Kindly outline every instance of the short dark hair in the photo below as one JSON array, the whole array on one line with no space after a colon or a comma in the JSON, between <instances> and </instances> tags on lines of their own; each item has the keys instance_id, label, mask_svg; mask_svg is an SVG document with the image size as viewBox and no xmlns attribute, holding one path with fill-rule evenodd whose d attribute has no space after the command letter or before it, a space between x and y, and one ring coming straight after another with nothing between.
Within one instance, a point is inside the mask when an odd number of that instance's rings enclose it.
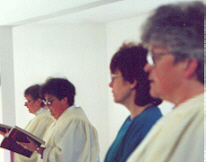
<instances>
[{"instance_id":1,"label":"short dark hair","mask_svg":"<svg viewBox=\"0 0 206 162\"><path fill-rule=\"evenodd\" d=\"M24 96L30 95L34 101L35 101L40 98L41 99L43 99L40 94L40 92L41 86L38 84L34 84L36 85L33 85L27 88L24 92ZM41 105L43 108L45 106L43 102L42 101Z\"/></svg>"},{"instance_id":2,"label":"short dark hair","mask_svg":"<svg viewBox=\"0 0 206 162\"><path fill-rule=\"evenodd\" d=\"M204 84L204 11L206 8L202 2L180 2L182 3L174 4L164 5L157 8L151 17L147 21L144 25L142 29L143 29L142 40L144 44L151 44L156 46L160 46L166 48L174 55L175 59L175 63L182 61L186 59L191 59L196 58L198 61L198 66L196 70L197 80Z\"/></svg>"},{"instance_id":3,"label":"short dark hair","mask_svg":"<svg viewBox=\"0 0 206 162\"><path fill-rule=\"evenodd\" d=\"M65 97L69 98L68 99L68 103L70 106L74 104L75 88L73 84L66 79L62 78L52 78L47 81L46 82L46 83L42 85L41 94L44 98L45 94L49 94L55 96L60 100L64 98Z\"/></svg>"},{"instance_id":4,"label":"short dark hair","mask_svg":"<svg viewBox=\"0 0 206 162\"><path fill-rule=\"evenodd\" d=\"M110 69L111 73L115 73L116 70L118 70L122 73L123 79L132 83L136 80L137 80L137 84L135 88L136 89L135 104L139 106L144 106L150 103L154 105L158 105L163 101L160 99L156 99L150 96L149 89L150 91L150 83L148 79L148 73L147 73L143 70L146 63L147 63L146 59L147 51L141 44L137 45L131 42L132 43L123 43L123 44L120 48L114 55L111 60L110 67Z\"/></svg>"}]
</instances>

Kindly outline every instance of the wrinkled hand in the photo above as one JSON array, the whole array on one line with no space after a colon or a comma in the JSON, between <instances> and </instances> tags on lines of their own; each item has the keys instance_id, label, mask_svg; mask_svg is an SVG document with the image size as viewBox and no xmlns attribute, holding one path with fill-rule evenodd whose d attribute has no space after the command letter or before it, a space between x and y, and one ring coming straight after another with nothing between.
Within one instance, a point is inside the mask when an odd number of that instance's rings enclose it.
<instances>
[{"instance_id":1,"label":"wrinkled hand","mask_svg":"<svg viewBox=\"0 0 206 162\"><path fill-rule=\"evenodd\" d=\"M27 138L29 141L29 143L22 142L18 142L17 140L17 143L26 149L32 151L36 151L37 147L34 141L28 137Z\"/></svg>"},{"instance_id":2,"label":"wrinkled hand","mask_svg":"<svg viewBox=\"0 0 206 162\"><path fill-rule=\"evenodd\" d=\"M3 137L4 136L8 133L9 133L9 131L6 127L6 132L0 131L0 133Z\"/></svg>"}]
</instances>

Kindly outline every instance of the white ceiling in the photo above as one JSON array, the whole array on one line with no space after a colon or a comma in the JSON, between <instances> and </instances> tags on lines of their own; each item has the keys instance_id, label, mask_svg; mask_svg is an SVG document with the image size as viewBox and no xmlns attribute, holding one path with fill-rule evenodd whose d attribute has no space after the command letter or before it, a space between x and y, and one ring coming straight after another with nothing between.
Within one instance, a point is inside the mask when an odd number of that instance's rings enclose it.
<instances>
[{"instance_id":1,"label":"white ceiling","mask_svg":"<svg viewBox=\"0 0 206 162\"><path fill-rule=\"evenodd\" d=\"M96 22L100 23L103 22L107 22L122 19L124 18L136 16L150 11L161 4L169 1L170 0L165 0L153 1L151 2L147 0L119 0L112 3L110 3L99 5L94 6L88 9L81 8L83 9L81 10L72 12L68 14L63 14L59 16L42 21L41 23L69 23L81 23Z\"/></svg>"},{"instance_id":2,"label":"white ceiling","mask_svg":"<svg viewBox=\"0 0 206 162\"><path fill-rule=\"evenodd\" d=\"M135 16L145 13L149 12L158 6L164 4L175 2L182 2L182 0L54 0L50 1L46 0L13 0L0 0L0 26L12 26L23 25L33 23L47 24L68 23L77 23L100 22L107 22Z\"/></svg>"}]
</instances>

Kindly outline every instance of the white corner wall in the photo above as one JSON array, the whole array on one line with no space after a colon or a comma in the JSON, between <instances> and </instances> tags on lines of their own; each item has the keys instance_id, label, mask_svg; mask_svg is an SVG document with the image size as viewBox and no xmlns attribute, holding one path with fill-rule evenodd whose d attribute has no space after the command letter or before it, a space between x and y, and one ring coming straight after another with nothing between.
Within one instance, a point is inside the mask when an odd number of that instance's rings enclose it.
<instances>
[{"instance_id":1,"label":"white corner wall","mask_svg":"<svg viewBox=\"0 0 206 162\"><path fill-rule=\"evenodd\" d=\"M2 99L1 86L0 87L0 123L3 123L3 112L2 103ZM5 150L1 149L0 152L0 158L1 156L0 161L3 162L4 160L4 152L3 151ZM4 136L0 136L0 141L2 141L3 137Z\"/></svg>"},{"instance_id":2,"label":"white corner wall","mask_svg":"<svg viewBox=\"0 0 206 162\"><path fill-rule=\"evenodd\" d=\"M13 59L13 51L12 32L12 28L10 27L0 27L0 60L1 67L0 65L1 71L1 111L2 115L1 122L2 122L9 125L14 125L16 121L15 115L15 111L14 92L14 78ZM1 149L0 152L1 156L0 157L1 162L6 162L10 161L10 151Z\"/></svg>"}]
</instances>

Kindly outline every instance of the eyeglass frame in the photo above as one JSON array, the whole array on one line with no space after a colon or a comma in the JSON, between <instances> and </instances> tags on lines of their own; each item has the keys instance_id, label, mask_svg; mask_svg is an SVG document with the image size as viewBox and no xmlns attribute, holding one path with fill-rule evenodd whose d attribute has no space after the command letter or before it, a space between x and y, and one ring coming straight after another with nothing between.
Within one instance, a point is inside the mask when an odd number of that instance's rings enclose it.
<instances>
[{"instance_id":1,"label":"eyeglass frame","mask_svg":"<svg viewBox=\"0 0 206 162\"><path fill-rule=\"evenodd\" d=\"M25 99L24 103L27 104L28 104L32 101L37 101L35 100L27 100Z\"/></svg>"},{"instance_id":2,"label":"eyeglass frame","mask_svg":"<svg viewBox=\"0 0 206 162\"><path fill-rule=\"evenodd\" d=\"M157 66L155 65L156 63L155 62L156 60L155 55L167 55L172 53L170 52L153 52L153 50L148 50L147 57L146 56L147 61L149 64L150 65L153 67Z\"/></svg>"},{"instance_id":3,"label":"eyeglass frame","mask_svg":"<svg viewBox=\"0 0 206 162\"><path fill-rule=\"evenodd\" d=\"M54 101L58 99L57 97L56 99L54 99L50 101L46 100L42 100L42 102L45 104L43 105L47 105L51 106Z\"/></svg>"},{"instance_id":4,"label":"eyeglass frame","mask_svg":"<svg viewBox=\"0 0 206 162\"><path fill-rule=\"evenodd\" d=\"M117 75L113 74L110 75L111 79L111 82L114 82L115 78L123 76L121 74Z\"/></svg>"}]
</instances>

